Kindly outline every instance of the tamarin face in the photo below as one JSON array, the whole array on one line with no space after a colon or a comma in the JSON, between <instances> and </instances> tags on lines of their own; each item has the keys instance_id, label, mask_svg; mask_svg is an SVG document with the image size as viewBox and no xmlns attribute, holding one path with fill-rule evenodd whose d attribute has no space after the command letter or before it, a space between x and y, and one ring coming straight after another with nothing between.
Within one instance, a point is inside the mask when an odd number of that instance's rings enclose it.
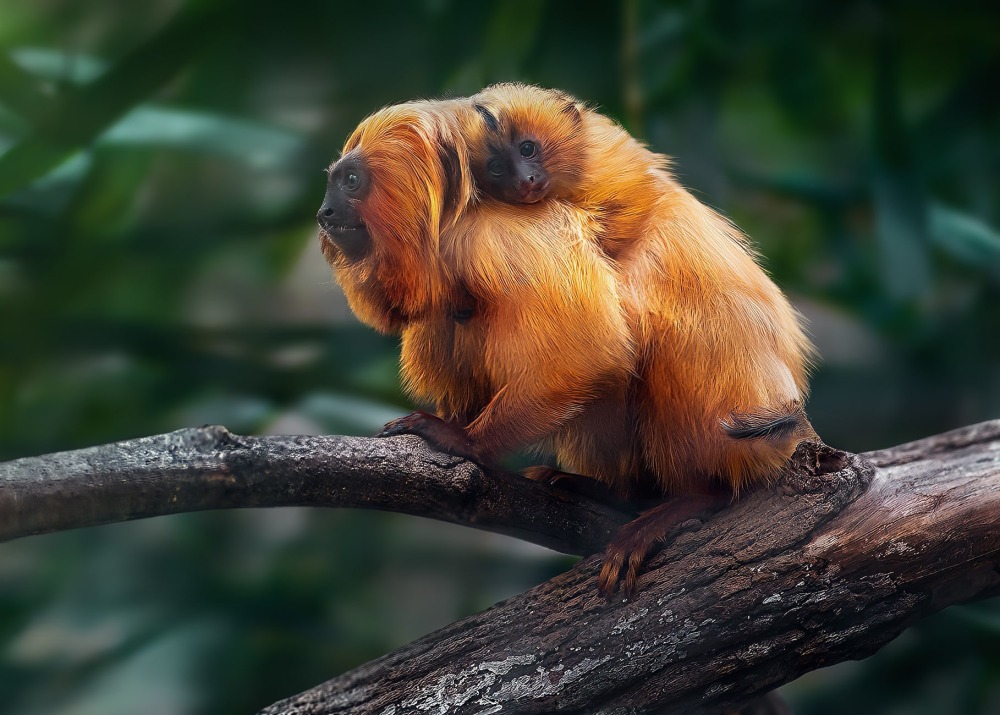
<instances>
[{"instance_id":1,"label":"tamarin face","mask_svg":"<svg viewBox=\"0 0 1000 715\"><path fill-rule=\"evenodd\" d=\"M366 254L371 244L371 236L359 213L359 207L368 195L371 185L370 173L362 157L355 152L349 152L333 165L328 172L327 190L317 216L320 227L342 252L348 260L359 260Z\"/></svg>"},{"instance_id":2,"label":"tamarin face","mask_svg":"<svg viewBox=\"0 0 1000 715\"><path fill-rule=\"evenodd\" d=\"M561 92L527 85L510 83L490 86L471 99L482 121L482 137L477 146L473 146L472 171L478 186L483 193L506 203L535 203L549 196L566 197L572 190L581 174L585 154L581 132L580 105L575 99Z\"/></svg>"},{"instance_id":3,"label":"tamarin face","mask_svg":"<svg viewBox=\"0 0 1000 715\"><path fill-rule=\"evenodd\" d=\"M534 203L547 197L550 184L549 173L546 168L539 139L515 130L506 140L502 135L497 118L483 105L475 105L477 112L482 116L486 129L487 144L486 151L474 165L474 173L478 186L488 195L508 203Z\"/></svg>"}]
</instances>

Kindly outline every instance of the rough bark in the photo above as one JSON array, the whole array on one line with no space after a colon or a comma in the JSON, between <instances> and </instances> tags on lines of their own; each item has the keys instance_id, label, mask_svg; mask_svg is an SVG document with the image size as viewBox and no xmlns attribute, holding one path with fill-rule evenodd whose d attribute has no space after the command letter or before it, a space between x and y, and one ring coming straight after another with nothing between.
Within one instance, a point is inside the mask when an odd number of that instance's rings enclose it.
<instances>
[{"instance_id":1,"label":"rough bark","mask_svg":"<svg viewBox=\"0 0 1000 715\"><path fill-rule=\"evenodd\" d=\"M913 622L948 605L1000 593L1000 420L863 456L851 456L844 470L824 475L810 474L811 453L798 453L798 465L775 488L747 495L704 525L693 525L653 561L636 597L608 602L598 597L594 584L600 558L589 557L561 576L304 693L262 710L267 715L315 715L330 713L614 713L720 713L816 668L871 654Z\"/></svg>"},{"instance_id":2,"label":"rough bark","mask_svg":"<svg viewBox=\"0 0 1000 715\"><path fill-rule=\"evenodd\" d=\"M280 714L447 712L451 713L544 712L688 713L725 711L815 668L870 654L915 621L947 605L1000 593L1000 420L866 455L848 455L840 471L824 472L838 455L812 447L799 450L794 467L772 488L746 495L704 524L692 522L651 564L634 599L601 600L594 585L600 557L587 558L564 575L262 712ZM627 516L610 508L510 475L494 473L429 450L418 439L288 438L237 438L221 428L204 428L0 465L0 538L198 509L304 504L392 509L506 533L570 553L595 553Z\"/></svg>"},{"instance_id":3,"label":"rough bark","mask_svg":"<svg viewBox=\"0 0 1000 715\"><path fill-rule=\"evenodd\" d=\"M314 506L376 509L418 515L512 536L565 553L583 555L598 552L631 515L579 495L528 480L516 475L486 470L473 463L432 450L414 436L381 439L342 437L250 437L234 435L222 427L208 426L90 448L0 463L0 541L41 533L190 511L249 507Z\"/></svg>"}]
</instances>

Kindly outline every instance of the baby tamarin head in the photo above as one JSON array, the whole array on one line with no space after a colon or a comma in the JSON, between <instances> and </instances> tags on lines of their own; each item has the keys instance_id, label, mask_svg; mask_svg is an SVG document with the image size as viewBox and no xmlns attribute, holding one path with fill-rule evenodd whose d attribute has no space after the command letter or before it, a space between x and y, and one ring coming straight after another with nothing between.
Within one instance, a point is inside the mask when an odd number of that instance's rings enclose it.
<instances>
[{"instance_id":1,"label":"baby tamarin head","mask_svg":"<svg viewBox=\"0 0 1000 715\"><path fill-rule=\"evenodd\" d=\"M467 102L415 102L386 107L364 120L346 141L341 158L329 166L327 190L318 215L322 251L334 270L354 311L362 320L383 331L394 331L410 319L427 311L441 293L438 256L440 232L455 220L468 203L473 191L468 168L467 149L457 123L475 115Z\"/></svg>"},{"instance_id":2,"label":"baby tamarin head","mask_svg":"<svg viewBox=\"0 0 1000 715\"><path fill-rule=\"evenodd\" d=\"M470 99L479 116L482 134L473 141L470 148L473 175L481 192L506 203L534 203L548 197L571 198L582 174L585 158L585 143L582 122L583 105L565 93L517 83L492 85Z\"/></svg>"}]
</instances>

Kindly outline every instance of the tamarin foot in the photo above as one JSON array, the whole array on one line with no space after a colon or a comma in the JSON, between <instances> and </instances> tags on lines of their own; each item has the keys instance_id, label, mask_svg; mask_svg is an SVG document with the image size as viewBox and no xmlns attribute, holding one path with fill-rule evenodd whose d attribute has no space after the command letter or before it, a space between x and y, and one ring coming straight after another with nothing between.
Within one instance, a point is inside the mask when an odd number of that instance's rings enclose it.
<instances>
[{"instance_id":1,"label":"tamarin foot","mask_svg":"<svg viewBox=\"0 0 1000 715\"><path fill-rule=\"evenodd\" d=\"M412 434L420 437L439 450L473 461L480 461L474 445L462 427L431 414L421 411L415 411L409 415L390 421L377 436L384 437Z\"/></svg>"},{"instance_id":2,"label":"tamarin foot","mask_svg":"<svg viewBox=\"0 0 1000 715\"><path fill-rule=\"evenodd\" d=\"M634 520L620 527L612 540L606 548L602 568L598 577L598 590L602 596L609 598L614 594L620 581L623 594L629 597L635 593L638 579L644 564L650 556L662 549L668 539L676 535L684 523L692 519L709 516L718 511L730 502L730 497L720 494L701 494L691 496L673 497L642 513Z\"/></svg>"},{"instance_id":3,"label":"tamarin foot","mask_svg":"<svg viewBox=\"0 0 1000 715\"><path fill-rule=\"evenodd\" d=\"M594 478L572 473L565 472L548 466L539 465L530 467L522 470L522 474L529 479L546 483L554 487L587 497L603 503L611 505L622 510L636 512L636 508L618 497L614 491L602 482Z\"/></svg>"}]
</instances>

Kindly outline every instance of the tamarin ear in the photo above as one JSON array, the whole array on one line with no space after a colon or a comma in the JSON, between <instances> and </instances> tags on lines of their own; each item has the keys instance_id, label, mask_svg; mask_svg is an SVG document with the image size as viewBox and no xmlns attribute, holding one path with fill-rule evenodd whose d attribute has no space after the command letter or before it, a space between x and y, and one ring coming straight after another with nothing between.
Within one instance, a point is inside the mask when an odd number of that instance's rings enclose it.
<instances>
[{"instance_id":1,"label":"tamarin ear","mask_svg":"<svg viewBox=\"0 0 1000 715\"><path fill-rule=\"evenodd\" d=\"M573 122L578 125L582 122L581 112L578 103L574 100L568 100L563 106L560 111L564 114L570 117Z\"/></svg>"},{"instance_id":2,"label":"tamarin ear","mask_svg":"<svg viewBox=\"0 0 1000 715\"><path fill-rule=\"evenodd\" d=\"M474 109L480 114L490 132L498 132L500 129L499 122L492 112L484 106L480 104L475 104Z\"/></svg>"}]
</instances>

